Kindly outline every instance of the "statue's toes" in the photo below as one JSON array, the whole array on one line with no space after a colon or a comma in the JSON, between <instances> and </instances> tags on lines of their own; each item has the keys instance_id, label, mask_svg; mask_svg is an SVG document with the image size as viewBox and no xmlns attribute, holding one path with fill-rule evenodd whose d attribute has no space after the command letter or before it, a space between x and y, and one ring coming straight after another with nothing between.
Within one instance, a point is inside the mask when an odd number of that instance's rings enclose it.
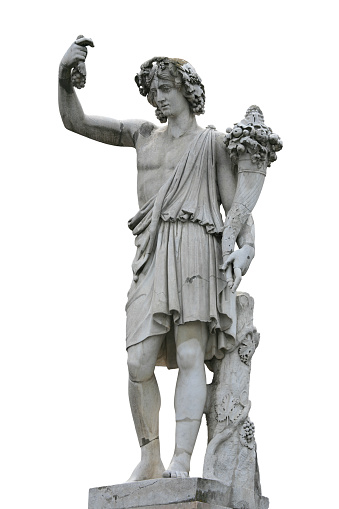
<instances>
[{"instance_id":1,"label":"statue's toes","mask_svg":"<svg viewBox=\"0 0 339 509\"><path fill-rule=\"evenodd\" d=\"M179 471L181 472L176 471L178 472L174 472L176 473L176 477L180 478L184 478L188 477L188 473L184 471Z\"/></svg>"},{"instance_id":2,"label":"statue's toes","mask_svg":"<svg viewBox=\"0 0 339 509\"><path fill-rule=\"evenodd\" d=\"M184 471L176 471L166 470L162 475L163 478L184 478L188 477L188 473Z\"/></svg>"}]
</instances>

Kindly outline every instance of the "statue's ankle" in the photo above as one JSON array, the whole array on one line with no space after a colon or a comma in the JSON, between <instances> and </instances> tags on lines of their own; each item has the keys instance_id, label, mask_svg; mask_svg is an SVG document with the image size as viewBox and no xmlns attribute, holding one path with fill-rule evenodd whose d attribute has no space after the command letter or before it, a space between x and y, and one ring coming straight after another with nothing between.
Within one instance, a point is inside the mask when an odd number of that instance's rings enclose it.
<instances>
[{"instance_id":1,"label":"statue's ankle","mask_svg":"<svg viewBox=\"0 0 339 509\"><path fill-rule=\"evenodd\" d=\"M160 457L160 444L159 439L158 437L150 440L145 439L140 448L141 448L141 456L142 460L152 459L156 456Z\"/></svg>"}]
</instances>

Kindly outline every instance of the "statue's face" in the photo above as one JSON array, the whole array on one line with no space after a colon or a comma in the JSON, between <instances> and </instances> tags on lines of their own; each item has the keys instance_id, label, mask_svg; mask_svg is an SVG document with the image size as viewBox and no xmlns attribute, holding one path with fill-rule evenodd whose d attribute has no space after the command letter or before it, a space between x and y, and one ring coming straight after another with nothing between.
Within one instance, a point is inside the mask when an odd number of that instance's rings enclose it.
<instances>
[{"instance_id":1,"label":"statue's face","mask_svg":"<svg viewBox=\"0 0 339 509\"><path fill-rule=\"evenodd\" d=\"M151 92L158 107L163 114L167 117L176 117L185 110L189 110L189 103L182 93L180 89L176 87L174 81L170 76L161 77L155 76L151 84Z\"/></svg>"}]
</instances>

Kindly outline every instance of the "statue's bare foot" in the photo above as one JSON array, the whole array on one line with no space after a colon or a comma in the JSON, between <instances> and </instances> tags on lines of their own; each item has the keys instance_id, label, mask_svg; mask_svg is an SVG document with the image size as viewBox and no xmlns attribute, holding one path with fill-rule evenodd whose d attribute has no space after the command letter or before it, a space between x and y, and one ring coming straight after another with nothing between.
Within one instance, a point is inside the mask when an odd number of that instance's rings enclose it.
<instances>
[{"instance_id":1,"label":"statue's bare foot","mask_svg":"<svg viewBox=\"0 0 339 509\"><path fill-rule=\"evenodd\" d=\"M164 470L163 464L160 458L156 460L154 459L149 461L141 460L134 470L127 482L139 481L151 479L162 478Z\"/></svg>"},{"instance_id":2,"label":"statue's bare foot","mask_svg":"<svg viewBox=\"0 0 339 509\"><path fill-rule=\"evenodd\" d=\"M163 472L162 476L165 478L185 478L189 476L190 459L190 455L183 453L178 455L174 455L174 456L167 470Z\"/></svg>"}]
</instances>

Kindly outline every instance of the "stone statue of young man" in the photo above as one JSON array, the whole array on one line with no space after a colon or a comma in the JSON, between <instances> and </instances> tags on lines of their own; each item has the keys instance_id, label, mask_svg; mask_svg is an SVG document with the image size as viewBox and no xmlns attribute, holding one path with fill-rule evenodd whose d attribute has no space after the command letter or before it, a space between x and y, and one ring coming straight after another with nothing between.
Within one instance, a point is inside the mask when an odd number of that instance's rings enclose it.
<instances>
[{"instance_id":1,"label":"stone statue of young man","mask_svg":"<svg viewBox=\"0 0 339 509\"><path fill-rule=\"evenodd\" d=\"M66 52L60 64L59 99L61 117L66 128L81 135L108 144L135 148L137 152L138 183L137 188L140 210L128 224L136 238L137 253L133 265L134 276L127 303L127 341L130 403L136 430L141 448L141 460L132 474L130 481L164 477L187 477L189 472L191 456L200 425L206 398L206 386L204 361L215 356L220 358L234 346L235 330L235 291L254 257L254 230L252 217L248 214L237 229L236 238L239 250L222 252L222 238L224 226L220 212L220 203L227 213L232 207L237 187L237 177L224 144L224 136L211 126L205 129L198 126L195 116L204 112L204 87L194 68L184 60L156 57L144 63L136 79L139 90L156 109L157 118L166 125L160 127L144 120L119 120L85 115L72 85L71 70L84 62L87 54L87 45L93 45L91 39L79 38ZM169 467L166 471L160 458L158 421L160 397L154 370L156 364L179 368L175 397L176 427L175 451ZM226 267L232 267L231 276L227 276Z\"/></svg>"}]
</instances>

